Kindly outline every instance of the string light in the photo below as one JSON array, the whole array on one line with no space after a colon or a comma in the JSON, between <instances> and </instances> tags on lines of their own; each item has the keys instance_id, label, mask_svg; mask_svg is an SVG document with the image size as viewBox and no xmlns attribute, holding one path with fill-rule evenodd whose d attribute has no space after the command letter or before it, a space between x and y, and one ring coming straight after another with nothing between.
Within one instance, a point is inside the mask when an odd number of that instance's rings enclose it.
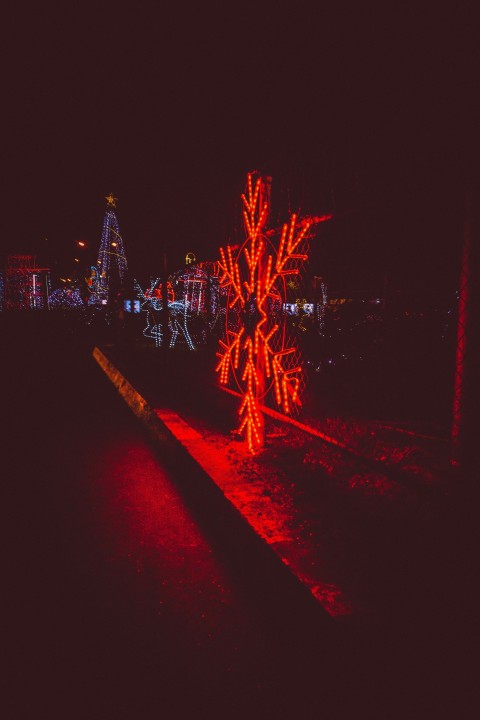
<instances>
[{"instance_id":1,"label":"string light","mask_svg":"<svg viewBox=\"0 0 480 720\"><path fill-rule=\"evenodd\" d=\"M72 289L58 288L52 292L49 298L49 305L51 309L72 309L85 307L80 294L80 290L77 288Z\"/></svg>"},{"instance_id":2,"label":"string light","mask_svg":"<svg viewBox=\"0 0 480 720\"><path fill-rule=\"evenodd\" d=\"M119 231L118 221L114 211L117 199L111 194L106 196L107 204L107 209L105 213L97 262L98 269L94 273L94 266L91 267L91 276L87 281L87 285L90 292L89 305L106 304L110 298L111 286L114 281L114 276L117 275L119 282L122 283L127 269L127 261L125 255L122 238Z\"/></svg>"},{"instance_id":3,"label":"string light","mask_svg":"<svg viewBox=\"0 0 480 720\"><path fill-rule=\"evenodd\" d=\"M239 411L240 421L238 432L245 435L249 449L253 453L261 448L263 423L258 401L267 395L266 380L271 383L275 404L288 414L298 405L302 371L296 346L285 347L285 316L278 318L278 309L284 308L285 277L299 274L299 264L307 260L307 252L301 252L313 221L306 219L299 222L295 213L282 228L277 250L269 241L264 229L268 214L268 204L262 200L264 195L261 177L257 177L254 184L253 173L248 173L246 193L242 195L246 240L234 259L232 247L220 248L219 275L220 286L228 295L225 337L219 341L218 362L216 368L222 386L235 381L243 396Z\"/></svg>"},{"instance_id":4,"label":"string light","mask_svg":"<svg viewBox=\"0 0 480 720\"><path fill-rule=\"evenodd\" d=\"M51 291L50 282L50 268L41 268L36 266L36 257L29 255L9 255L7 263L8 263L3 275L3 299L2 304L6 310L36 310L48 308L48 299Z\"/></svg>"},{"instance_id":5,"label":"string light","mask_svg":"<svg viewBox=\"0 0 480 720\"><path fill-rule=\"evenodd\" d=\"M173 274L167 281L168 315L168 326L170 333L170 348L174 348L179 338L183 338L190 350L196 350L197 345L206 341L207 333L205 328L214 326L219 313L218 282L204 270L198 267L191 267ZM161 347L163 342L163 334L162 321L160 314L163 308L163 287L159 277L151 282L150 287L143 291L138 282L134 283L140 303L140 309L146 313L147 324L143 331L145 337L154 339L157 347ZM195 333L191 330L190 325L192 318L196 318Z\"/></svg>"}]
</instances>

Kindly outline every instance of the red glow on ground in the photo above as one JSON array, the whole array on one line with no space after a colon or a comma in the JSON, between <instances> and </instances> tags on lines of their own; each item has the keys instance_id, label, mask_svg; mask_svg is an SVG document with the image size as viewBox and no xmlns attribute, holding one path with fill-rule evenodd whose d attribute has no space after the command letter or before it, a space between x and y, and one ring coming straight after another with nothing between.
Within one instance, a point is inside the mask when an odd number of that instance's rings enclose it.
<instances>
[{"instance_id":1,"label":"red glow on ground","mask_svg":"<svg viewBox=\"0 0 480 720\"><path fill-rule=\"evenodd\" d=\"M224 631L232 621L240 626L246 621L229 607L234 604L231 578L216 557L209 543L167 473L161 468L149 447L141 442L137 444L120 440L101 459L100 464L93 468L99 496L96 504L101 537L113 567L132 577L132 582L139 583L148 582L151 590L153 582L158 599L158 613L165 612L183 626L188 626L188 632L198 633L198 619L202 618L202 636L212 637Z\"/></svg>"},{"instance_id":2,"label":"red glow on ground","mask_svg":"<svg viewBox=\"0 0 480 720\"><path fill-rule=\"evenodd\" d=\"M397 493L398 491L398 485L383 474L371 472L367 473L359 473L352 476L349 482L349 485L352 490L360 490L369 494L384 496Z\"/></svg>"},{"instance_id":3,"label":"red glow on ground","mask_svg":"<svg viewBox=\"0 0 480 720\"><path fill-rule=\"evenodd\" d=\"M298 509L292 501L290 491L270 477L270 491L265 493L266 480L259 479L251 465L251 455L246 445L224 439L221 445L217 445L218 438L204 438L186 423L175 413L169 410L155 409L159 418L186 448L190 454L210 476L226 497L247 521L256 533L263 539L309 590L331 616L337 617L351 614L354 609L342 590L328 579L323 565L312 561L318 551L313 548L312 538L298 532L301 521Z\"/></svg>"}]
</instances>

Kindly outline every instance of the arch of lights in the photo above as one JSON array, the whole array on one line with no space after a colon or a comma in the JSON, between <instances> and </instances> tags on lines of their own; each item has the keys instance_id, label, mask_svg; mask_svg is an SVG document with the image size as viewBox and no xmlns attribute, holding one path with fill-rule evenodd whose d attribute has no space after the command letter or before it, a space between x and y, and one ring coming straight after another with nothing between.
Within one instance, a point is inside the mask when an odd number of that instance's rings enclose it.
<instances>
[{"instance_id":1,"label":"arch of lights","mask_svg":"<svg viewBox=\"0 0 480 720\"><path fill-rule=\"evenodd\" d=\"M313 224L331 218L327 216L299 219L296 214L291 215L290 221L284 224L280 232L265 229L269 210L267 199L268 191L261 177L256 172L247 175L247 188L242 197L246 240L235 250L231 245L220 249L220 289L227 294L224 333L217 355L219 359L216 367L221 385L237 389L242 398L239 410L240 421L238 432L246 437L249 449L253 454L263 446L263 419L261 409L262 404L274 404L287 415L301 405L300 394L303 383L302 365L299 351L286 323L287 307L287 284L299 274L301 265L308 259L308 242Z\"/></svg>"}]
</instances>

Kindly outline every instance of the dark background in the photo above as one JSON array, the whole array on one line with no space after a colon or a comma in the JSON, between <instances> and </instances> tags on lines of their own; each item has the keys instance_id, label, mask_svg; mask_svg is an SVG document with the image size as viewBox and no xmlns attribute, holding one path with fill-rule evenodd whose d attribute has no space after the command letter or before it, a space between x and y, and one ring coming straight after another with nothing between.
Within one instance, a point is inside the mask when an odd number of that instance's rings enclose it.
<instances>
[{"instance_id":1,"label":"dark background","mask_svg":"<svg viewBox=\"0 0 480 720\"><path fill-rule=\"evenodd\" d=\"M315 270L340 287L364 278L366 285L378 286L386 271L413 287L450 291L455 284L465 194L475 172L478 116L478 23L455 5L427 10L395 3L352 9L345 6L293 4L288 9L272 6L137 3L88 6L78 3L12 7L3 11L1 26L1 160L0 267L9 253L36 252L38 261L61 273L72 267L76 240L86 241L93 256L98 248L107 193L118 196L117 214L131 271L141 277L158 271L165 250L173 270L190 250L200 259L217 257L218 247L241 231L239 196L248 170L259 170L273 176L273 221L281 221L289 210L318 214L333 211L336 219L320 229L313 255Z\"/></svg>"}]
</instances>

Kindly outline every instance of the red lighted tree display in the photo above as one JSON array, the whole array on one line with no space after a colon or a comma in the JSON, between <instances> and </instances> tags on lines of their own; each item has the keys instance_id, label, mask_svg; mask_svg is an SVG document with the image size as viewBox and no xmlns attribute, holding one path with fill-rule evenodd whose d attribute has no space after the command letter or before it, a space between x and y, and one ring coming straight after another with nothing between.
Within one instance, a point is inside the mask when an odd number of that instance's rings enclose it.
<instances>
[{"instance_id":1,"label":"red lighted tree display","mask_svg":"<svg viewBox=\"0 0 480 720\"><path fill-rule=\"evenodd\" d=\"M280 232L266 229L268 214L267 186L262 178L255 174L248 174L246 192L242 197L246 239L235 252L232 246L220 249L220 285L227 293L227 302L224 339L220 340L219 361L216 368L221 385L236 386L242 398L239 410L240 420L238 432L245 435L250 451L254 453L263 446L263 423L261 406L272 402L287 415L300 403L299 395L302 383L300 355L293 339L288 337L284 308L287 282L293 275L298 275L301 264L307 260L307 239L312 225L323 218L299 219L294 213Z\"/></svg>"}]
</instances>

